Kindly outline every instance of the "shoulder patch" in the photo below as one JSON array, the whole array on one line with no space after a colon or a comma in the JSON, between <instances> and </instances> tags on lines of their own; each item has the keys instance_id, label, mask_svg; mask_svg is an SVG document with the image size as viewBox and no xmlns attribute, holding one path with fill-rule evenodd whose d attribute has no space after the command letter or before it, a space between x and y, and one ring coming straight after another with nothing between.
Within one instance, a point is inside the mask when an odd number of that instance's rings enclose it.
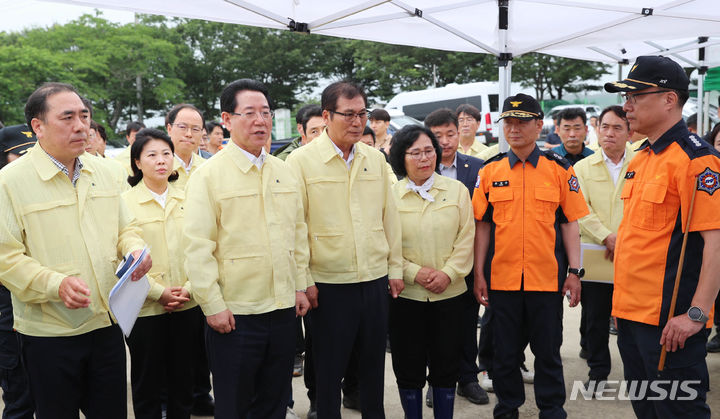
<instances>
[{"instance_id":1,"label":"shoulder patch","mask_svg":"<svg viewBox=\"0 0 720 419\"><path fill-rule=\"evenodd\" d=\"M555 162L567 170L572 166L569 161L559 154L551 150L547 150L545 151L541 151L541 155L542 155L551 160Z\"/></svg>"},{"instance_id":2,"label":"shoulder patch","mask_svg":"<svg viewBox=\"0 0 720 419\"><path fill-rule=\"evenodd\" d=\"M708 166L704 171L698 175L697 184L697 190L706 192L711 196L716 190L720 189L720 173L711 170Z\"/></svg>"},{"instance_id":3,"label":"shoulder patch","mask_svg":"<svg viewBox=\"0 0 720 419\"><path fill-rule=\"evenodd\" d=\"M568 181L570 191L578 193L580 188L579 182L576 176L575 175L571 175L570 179Z\"/></svg>"}]
</instances>

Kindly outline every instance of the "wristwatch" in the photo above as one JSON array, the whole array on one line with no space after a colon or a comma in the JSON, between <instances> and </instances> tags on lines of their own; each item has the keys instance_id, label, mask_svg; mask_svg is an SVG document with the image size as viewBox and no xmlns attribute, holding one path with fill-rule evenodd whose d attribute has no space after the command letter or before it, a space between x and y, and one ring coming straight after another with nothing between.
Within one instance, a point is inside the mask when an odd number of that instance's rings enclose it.
<instances>
[{"instance_id":1,"label":"wristwatch","mask_svg":"<svg viewBox=\"0 0 720 419\"><path fill-rule=\"evenodd\" d=\"M579 269L570 268L568 269L568 273L576 275L579 278L583 278L585 274L585 272L584 268L580 267Z\"/></svg>"},{"instance_id":2,"label":"wristwatch","mask_svg":"<svg viewBox=\"0 0 720 419\"><path fill-rule=\"evenodd\" d=\"M695 322L705 323L709 320L708 316L704 313L702 309L696 306L692 306L688 309L687 314L690 319L691 320Z\"/></svg>"}]
</instances>

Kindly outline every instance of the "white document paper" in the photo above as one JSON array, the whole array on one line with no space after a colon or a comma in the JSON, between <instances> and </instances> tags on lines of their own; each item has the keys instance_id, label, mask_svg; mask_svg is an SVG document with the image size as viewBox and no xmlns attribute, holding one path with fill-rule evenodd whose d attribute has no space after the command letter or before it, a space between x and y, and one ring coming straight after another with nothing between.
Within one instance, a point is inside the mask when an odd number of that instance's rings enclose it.
<instances>
[{"instance_id":1,"label":"white document paper","mask_svg":"<svg viewBox=\"0 0 720 419\"><path fill-rule=\"evenodd\" d=\"M586 243L581 243L581 264L585 269L585 275L582 280L586 282L596 282L613 284L614 270L613 262L605 259L605 253L607 249L605 246L601 245Z\"/></svg>"},{"instance_id":2,"label":"white document paper","mask_svg":"<svg viewBox=\"0 0 720 419\"><path fill-rule=\"evenodd\" d=\"M112 289L109 296L109 306L111 311L115 317L125 336L129 336L140 311L149 293L150 285L146 275L136 281L131 281L131 276L138 266L144 259L148 251L146 246L137 260L127 259L119 265L116 275L120 278Z\"/></svg>"}]
</instances>

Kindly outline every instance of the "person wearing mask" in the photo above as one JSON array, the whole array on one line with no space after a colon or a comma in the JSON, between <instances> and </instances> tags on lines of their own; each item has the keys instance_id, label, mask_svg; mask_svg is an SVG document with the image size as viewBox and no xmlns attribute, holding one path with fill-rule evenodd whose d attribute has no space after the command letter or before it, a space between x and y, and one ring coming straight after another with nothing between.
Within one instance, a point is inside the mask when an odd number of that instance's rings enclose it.
<instances>
[{"instance_id":1,"label":"person wearing mask","mask_svg":"<svg viewBox=\"0 0 720 419\"><path fill-rule=\"evenodd\" d=\"M139 131L131 148L131 163L134 174L128 180L132 188L123 194L124 201L137 218L144 239L151 248L155 257L153 266L147 276L150 283L150 291L130 334L126 340L131 355L131 376L133 407L135 418L158 418L161 414L162 390L166 389L167 418L190 418L193 401L194 363L201 342L191 338L199 334L203 326L199 306L190 296L190 286L185 273L183 261L182 231L184 223L184 191L177 189L172 183L179 177L172 169L174 157L174 146L168 135L159 130L146 128Z\"/></svg>"},{"instance_id":2,"label":"person wearing mask","mask_svg":"<svg viewBox=\"0 0 720 419\"><path fill-rule=\"evenodd\" d=\"M465 313L463 295L468 292L464 279L472 269L473 256L474 224L469 192L461 182L438 174L441 148L430 129L410 125L395 133L390 159L393 170L404 178L392 187L398 203L402 228L403 256L403 277L405 288L399 297L390 301L389 316L389 328L393 366L403 409L407 419L422 419L422 390L426 381L426 369L429 367L428 384L432 386L434 417L438 419L452 419L456 383L458 379L460 367L462 317Z\"/></svg>"}]
</instances>

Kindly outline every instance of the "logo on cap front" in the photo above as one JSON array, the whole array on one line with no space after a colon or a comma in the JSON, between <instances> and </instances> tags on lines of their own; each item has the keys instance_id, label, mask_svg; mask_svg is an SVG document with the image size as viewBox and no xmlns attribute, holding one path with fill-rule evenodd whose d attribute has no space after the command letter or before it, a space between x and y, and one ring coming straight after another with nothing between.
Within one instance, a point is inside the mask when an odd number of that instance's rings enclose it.
<instances>
[{"instance_id":1,"label":"logo on cap front","mask_svg":"<svg viewBox=\"0 0 720 419\"><path fill-rule=\"evenodd\" d=\"M516 108L521 104L522 104L522 101L512 101L510 102L513 107Z\"/></svg>"}]
</instances>

